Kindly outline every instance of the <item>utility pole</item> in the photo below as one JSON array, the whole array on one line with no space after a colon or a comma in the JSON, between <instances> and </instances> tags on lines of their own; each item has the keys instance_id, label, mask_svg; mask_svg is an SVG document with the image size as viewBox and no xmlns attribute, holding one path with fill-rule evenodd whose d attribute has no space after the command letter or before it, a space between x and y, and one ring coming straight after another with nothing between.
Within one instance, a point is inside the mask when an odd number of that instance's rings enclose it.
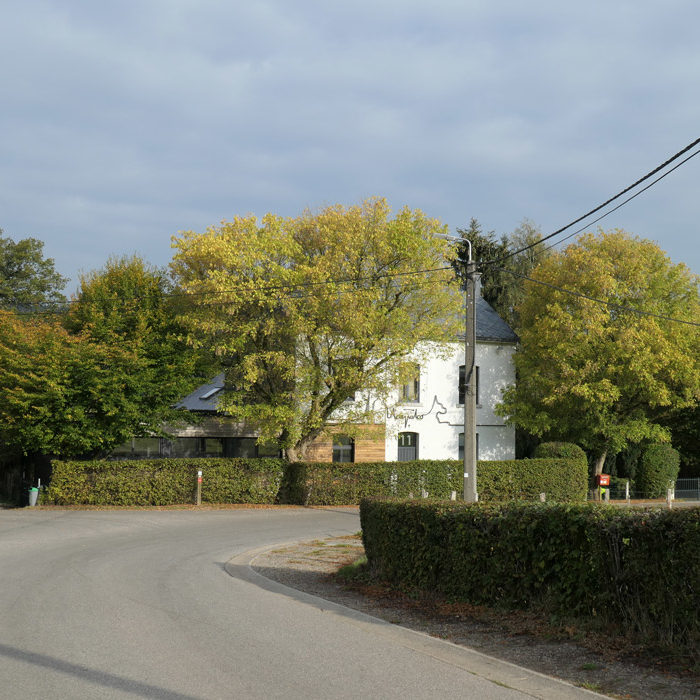
<instances>
[{"instance_id":1,"label":"utility pole","mask_svg":"<svg viewBox=\"0 0 700 700\"><path fill-rule=\"evenodd\" d=\"M475 370L476 348L476 308L477 278L476 265L472 260L471 249L469 244L469 257L466 269L465 298L465 349L464 402L464 502L478 502L477 479L476 420L476 374Z\"/></svg>"},{"instance_id":2,"label":"utility pole","mask_svg":"<svg viewBox=\"0 0 700 700\"><path fill-rule=\"evenodd\" d=\"M434 234L438 237L448 240L453 243L467 245L467 255L465 289L465 333L464 360L465 364L464 383L464 428L463 473L464 473L463 496L465 502L478 502L477 479L476 418L476 373L475 369L476 351L476 303L477 285L479 274L476 270L476 264L472 259L472 246L470 241L464 238L450 235Z\"/></svg>"}]
</instances>

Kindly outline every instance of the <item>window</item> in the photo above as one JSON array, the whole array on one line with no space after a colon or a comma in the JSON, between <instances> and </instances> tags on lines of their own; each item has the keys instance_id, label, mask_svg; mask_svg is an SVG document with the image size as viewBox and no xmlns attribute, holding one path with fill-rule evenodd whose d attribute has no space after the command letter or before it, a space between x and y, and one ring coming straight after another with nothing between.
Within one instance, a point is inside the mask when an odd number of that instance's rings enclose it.
<instances>
[{"instance_id":1,"label":"window","mask_svg":"<svg viewBox=\"0 0 700 700\"><path fill-rule=\"evenodd\" d=\"M278 445L273 442L265 442L267 443L257 444L256 447L256 457L262 458L265 457L270 457L277 458L281 456L281 452Z\"/></svg>"},{"instance_id":2,"label":"window","mask_svg":"<svg viewBox=\"0 0 700 700\"><path fill-rule=\"evenodd\" d=\"M464 432L459 433L458 446L458 459L464 461ZM479 435L477 432L476 436L476 455L477 461L479 458Z\"/></svg>"},{"instance_id":3,"label":"window","mask_svg":"<svg viewBox=\"0 0 700 700\"><path fill-rule=\"evenodd\" d=\"M258 444L257 439L252 437L232 437L223 439L223 456L228 457L251 458L276 457L280 457L280 449L276 444L271 442Z\"/></svg>"},{"instance_id":4,"label":"window","mask_svg":"<svg viewBox=\"0 0 700 700\"><path fill-rule=\"evenodd\" d=\"M220 438L200 438L200 454L204 457L223 457L223 440Z\"/></svg>"},{"instance_id":5,"label":"window","mask_svg":"<svg viewBox=\"0 0 700 700\"><path fill-rule=\"evenodd\" d=\"M465 365L461 365L459 369L458 401L459 406L464 404L466 390L465 383ZM476 404L480 405L479 388L479 366L475 366L474 388L476 399Z\"/></svg>"},{"instance_id":6,"label":"window","mask_svg":"<svg viewBox=\"0 0 700 700\"><path fill-rule=\"evenodd\" d=\"M411 432L404 432L398 434L398 461L412 461L418 459L418 434Z\"/></svg>"},{"instance_id":7,"label":"window","mask_svg":"<svg viewBox=\"0 0 700 700\"><path fill-rule=\"evenodd\" d=\"M252 458L256 457L256 438L250 438L233 437L229 438L224 438L224 456L229 457Z\"/></svg>"},{"instance_id":8,"label":"window","mask_svg":"<svg viewBox=\"0 0 700 700\"><path fill-rule=\"evenodd\" d=\"M177 437L170 440L170 456L174 458L195 457L200 456L200 438L186 437Z\"/></svg>"},{"instance_id":9,"label":"window","mask_svg":"<svg viewBox=\"0 0 700 700\"><path fill-rule=\"evenodd\" d=\"M159 438L145 437L137 437L130 440L112 450L110 457L114 459L129 459L152 458L157 458L161 456L161 441Z\"/></svg>"},{"instance_id":10,"label":"window","mask_svg":"<svg viewBox=\"0 0 700 700\"><path fill-rule=\"evenodd\" d=\"M354 462L354 440L348 436L342 435L333 435L332 462Z\"/></svg>"},{"instance_id":11,"label":"window","mask_svg":"<svg viewBox=\"0 0 700 700\"><path fill-rule=\"evenodd\" d=\"M413 363L408 365L405 372L406 381L401 385L400 398L401 402L409 402L416 403L420 401L420 365Z\"/></svg>"}]
</instances>

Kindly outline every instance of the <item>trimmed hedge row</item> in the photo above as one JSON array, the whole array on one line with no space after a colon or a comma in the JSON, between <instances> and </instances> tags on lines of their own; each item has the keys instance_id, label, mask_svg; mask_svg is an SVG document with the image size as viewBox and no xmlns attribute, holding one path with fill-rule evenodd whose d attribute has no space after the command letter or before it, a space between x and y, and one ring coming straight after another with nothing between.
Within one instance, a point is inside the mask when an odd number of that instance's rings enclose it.
<instances>
[{"instance_id":1,"label":"trimmed hedge row","mask_svg":"<svg viewBox=\"0 0 700 700\"><path fill-rule=\"evenodd\" d=\"M461 497L463 490L463 464L456 460L420 460L411 462L333 463L296 463L290 465L285 478L283 502L316 505L357 504L364 497L418 497L425 491L431 498L449 499L453 490ZM549 500L560 501L585 501L587 493L587 465L579 460L559 458L478 462L477 472L479 499L489 501L522 500L538 500L540 493L546 493Z\"/></svg>"},{"instance_id":2,"label":"trimmed hedge row","mask_svg":"<svg viewBox=\"0 0 700 700\"><path fill-rule=\"evenodd\" d=\"M60 505L76 504L97 505L159 505L190 504L194 502L196 493L197 471L201 469L204 475L201 495L203 503L275 503L280 487L285 463L279 459L208 458L194 459L157 459L108 461L54 461L50 485L41 498L42 503Z\"/></svg>"},{"instance_id":3,"label":"trimmed hedge row","mask_svg":"<svg viewBox=\"0 0 700 700\"><path fill-rule=\"evenodd\" d=\"M696 653L700 642L700 605L697 584L700 579L700 509L642 511L592 505L536 504L468 505L419 501L403 502L368 499L361 502L360 512L364 544L369 564L383 579L409 587L436 591L476 604L539 610L564 617L595 617L647 642L674 645Z\"/></svg>"},{"instance_id":4,"label":"trimmed hedge row","mask_svg":"<svg viewBox=\"0 0 700 700\"><path fill-rule=\"evenodd\" d=\"M340 505L357 504L364 497L420 497L424 492L434 498L449 499L453 490L461 497L463 490L463 464L457 460L434 461L351 463L288 463L278 459L213 458L209 459L168 459L73 462L54 462L51 483L40 502L49 504L140 505L160 505L193 503L197 470L203 470L202 501L206 503L279 503L314 505ZM478 462L479 497L483 500L536 500L543 491L550 500L563 501L586 500L586 471L576 460L556 459Z\"/></svg>"}]
</instances>

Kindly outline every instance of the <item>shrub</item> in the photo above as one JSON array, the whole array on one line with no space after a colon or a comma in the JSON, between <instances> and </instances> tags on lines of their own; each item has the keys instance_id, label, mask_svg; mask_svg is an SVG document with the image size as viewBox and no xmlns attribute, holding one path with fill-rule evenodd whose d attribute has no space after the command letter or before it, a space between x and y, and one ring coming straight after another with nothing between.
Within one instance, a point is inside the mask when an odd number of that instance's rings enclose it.
<instances>
[{"instance_id":1,"label":"shrub","mask_svg":"<svg viewBox=\"0 0 700 700\"><path fill-rule=\"evenodd\" d=\"M277 459L214 458L210 459L168 459L108 461L54 461L50 486L42 496L41 503L61 505L74 504L101 505L165 505L193 503L195 498L197 471L203 472L201 497L203 503L274 503L281 483L284 461Z\"/></svg>"},{"instance_id":2,"label":"shrub","mask_svg":"<svg viewBox=\"0 0 700 700\"><path fill-rule=\"evenodd\" d=\"M364 497L420 497L423 491L435 499L449 499L453 490L460 496L463 492L463 464L457 460L418 460L409 462L341 463L294 463L287 468L280 497L281 502L314 505L330 505L357 504ZM479 461L477 468L479 499L489 501L524 500L538 500L540 492L546 493L548 499L558 501L582 501L586 499L587 469L584 463L567 459L535 459L527 460Z\"/></svg>"},{"instance_id":3,"label":"shrub","mask_svg":"<svg viewBox=\"0 0 700 700\"><path fill-rule=\"evenodd\" d=\"M560 458L580 460L587 464L587 458L585 453L581 447L573 443L565 442L545 442L540 444L535 448L534 455L535 458Z\"/></svg>"},{"instance_id":4,"label":"shrub","mask_svg":"<svg viewBox=\"0 0 700 700\"><path fill-rule=\"evenodd\" d=\"M539 500L539 493L545 493L548 500L563 502L568 501L586 501L588 475L586 462L577 459L561 458L490 461L479 462L477 474L479 500L492 501L525 500Z\"/></svg>"},{"instance_id":5,"label":"shrub","mask_svg":"<svg viewBox=\"0 0 700 700\"><path fill-rule=\"evenodd\" d=\"M463 489L463 464L456 460L420 460L409 462L327 463L288 463L275 459L169 459L75 462L54 462L50 486L41 503L62 504L167 505L193 502L197 469L203 470L202 501L212 503L282 503L316 505L356 505L365 497L420 497L424 491L432 498L449 499L453 490L461 496ZM565 459L534 459L478 462L479 495L482 500L538 500L540 493L545 492L549 500L564 501L586 500L586 470L579 462Z\"/></svg>"},{"instance_id":6,"label":"shrub","mask_svg":"<svg viewBox=\"0 0 700 700\"><path fill-rule=\"evenodd\" d=\"M358 504L362 498L371 496L398 497L420 497L423 490L433 497L448 499L452 490L460 492L461 486L454 487L462 473L461 463L454 460L418 460L409 462L324 463L292 463L287 468L280 497L281 502L315 505L337 505Z\"/></svg>"},{"instance_id":7,"label":"shrub","mask_svg":"<svg viewBox=\"0 0 700 700\"><path fill-rule=\"evenodd\" d=\"M665 496L667 488L674 483L679 473L680 459L679 452L667 444L657 444L648 446L643 452L637 469L636 484L640 492L647 498L656 498Z\"/></svg>"},{"instance_id":8,"label":"shrub","mask_svg":"<svg viewBox=\"0 0 700 700\"><path fill-rule=\"evenodd\" d=\"M384 579L403 586L436 591L471 603L535 610L564 617L593 617L616 626L643 641L684 647L692 652L700 642L700 611L695 584L700 578L700 509L677 510L630 510L590 504L454 504L423 501L400 502L369 499L361 502L360 512L364 545L369 567Z\"/></svg>"}]
</instances>

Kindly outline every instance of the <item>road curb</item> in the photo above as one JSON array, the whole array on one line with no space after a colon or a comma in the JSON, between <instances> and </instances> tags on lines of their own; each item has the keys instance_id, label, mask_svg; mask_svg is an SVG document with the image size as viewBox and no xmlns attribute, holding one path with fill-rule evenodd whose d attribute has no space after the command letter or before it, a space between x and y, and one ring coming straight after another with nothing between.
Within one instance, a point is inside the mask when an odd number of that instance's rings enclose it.
<instances>
[{"instance_id":1,"label":"road curb","mask_svg":"<svg viewBox=\"0 0 700 700\"><path fill-rule=\"evenodd\" d=\"M347 624L351 624L373 634L378 634L404 647L433 658L449 666L458 668L492 682L543 700L566 700L600 698L608 697L552 677L485 654L481 652L404 627L290 587L268 578L253 568L256 558L269 551L300 544L298 541L251 549L235 556L224 565L225 571L232 577L244 580L271 592L313 607L322 612L336 616Z\"/></svg>"}]
</instances>

